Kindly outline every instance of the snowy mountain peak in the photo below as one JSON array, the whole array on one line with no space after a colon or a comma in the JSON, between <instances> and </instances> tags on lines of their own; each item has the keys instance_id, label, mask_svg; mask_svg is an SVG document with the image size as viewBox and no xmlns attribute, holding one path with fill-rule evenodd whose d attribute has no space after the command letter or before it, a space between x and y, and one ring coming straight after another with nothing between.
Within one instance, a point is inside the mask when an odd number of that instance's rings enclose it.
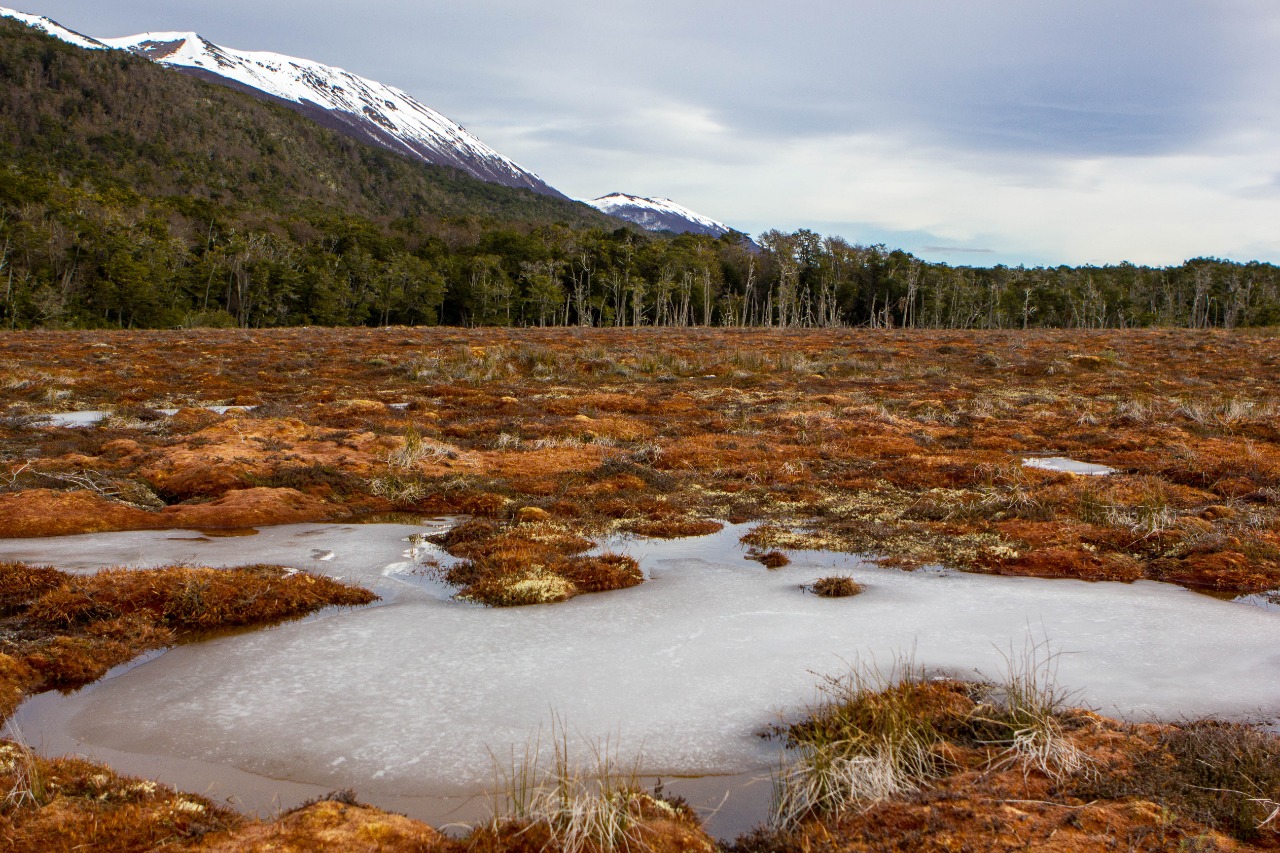
<instances>
[{"instance_id":1,"label":"snowy mountain peak","mask_svg":"<svg viewBox=\"0 0 1280 853\"><path fill-rule=\"evenodd\" d=\"M49 18L20 12L0 6L0 17L14 19L31 27L61 40L82 48L96 50L108 49L101 41L86 36L66 28Z\"/></svg>"},{"instance_id":2,"label":"snowy mountain peak","mask_svg":"<svg viewBox=\"0 0 1280 853\"><path fill-rule=\"evenodd\" d=\"M564 197L538 177L480 141L455 122L425 106L402 90L314 61L268 52L248 52L220 46L194 32L150 32L121 38L95 39L78 34L48 19L0 8L0 16L14 18L64 41L83 48L127 50L165 66L269 100L277 101L328 127L366 142L433 164L451 166L488 182L530 189L543 194Z\"/></svg>"},{"instance_id":3,"label":"snowy mountain peak","mask_svg":"<svg viewBox=\"0 0 1280 853\"><path fill-rule=\"evenodd\" d=\"M618 192L585 202L609 215L631 222L651 231L670 231L676 233L695 233L720 236L733 230L726 225L696 212L669 199L641 197Z\"/></svg>"}]
</instances>

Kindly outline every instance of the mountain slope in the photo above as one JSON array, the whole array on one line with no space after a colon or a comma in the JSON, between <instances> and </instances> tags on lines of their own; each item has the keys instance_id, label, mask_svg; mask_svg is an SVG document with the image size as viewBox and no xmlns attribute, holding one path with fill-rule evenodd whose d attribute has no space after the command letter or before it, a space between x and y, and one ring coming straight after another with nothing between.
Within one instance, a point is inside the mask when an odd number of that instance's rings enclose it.
<instances>
[{"instance_id":1,"label":"mountain slope","mask_svg":"<svg viewBox=\"0 0 1280 853\"><path fill-rule=\"evenodd\" d=\"M541 194L565 198L538 177L477 139L457 124L399 89L314 61L267 52L243 52L219 46L194 33L149 33L114 39L94 39L68 29L49 19L0 8L0 16L10 17L75 46L94 50L109 49L130 51L165 66L205 80L235 88L259 98L283 104L326 127L414 159L459 169L483 181L530 189Z\"/></svg>"},{"instance_id":2,"label":"mountain slope","mask_svg":"<svg viewBox=\"0 0 1280 853\"><path fill-rule=\"evenodd\" d=\"M58 181L117 188L146 197L176 198L185 206L210 202L237 210L264 209L276 215L289 211L328 209L373 218L438 217L480 217L496 221L561 222L572 227L617 228L617 222L583 204L481 181L452 168L433 166L353 141L280 106L180 74L124 51L73 47L61 32L55 41L23 21L0 20L0 166L56 177Z\"/></svg>"},{"instance_id":3,"label":"mountain slope","mask_svg":"<svg viewBox=\"0 0 1280 853\"><path fill-rule=\"evenodd\" d=\"M668 199L639 197L616 192L609 195L584 202L609 215L633 223L651 231L667 231L675 233L694 233L718 237L734 230L722 223L697 213Z\"/></svg>"},{"instance_id":4,"label":"mountain slope","mask_svg":"<svg viewBox=\"0 0 1280 853\"><path fill-rule=\"evenodd\" d=\"M47 17L24 13L0 6L0 17L10 18L25 24L30 27L60 40L81 48L95 50L109 49L107 45L100 41L68 29Z\"/></svg>"},{"instance_id":5,"label":"mountain slope","mask_svg":"<svg viewBox=\"0 0 1280 853\"><path fill-rule=\"evenodd\" d=\"M268 52L243 52L219 46L194 33L148 33L124 38L101 40L109 46L132 51L167 67L281 102L319 123L367 142L438 165L452 166L488 182L531 189L538 193L564 197L538 177L488 146L454 122L400 90L322 63Z\"/></svg>"}]
</instances>

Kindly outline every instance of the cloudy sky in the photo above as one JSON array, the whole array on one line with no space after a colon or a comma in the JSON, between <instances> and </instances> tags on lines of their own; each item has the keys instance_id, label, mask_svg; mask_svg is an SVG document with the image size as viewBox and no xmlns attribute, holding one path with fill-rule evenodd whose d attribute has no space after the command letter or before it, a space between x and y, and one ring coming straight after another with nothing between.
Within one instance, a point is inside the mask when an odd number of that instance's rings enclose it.
<instances>
[{"instance_id":1,"label":"cloudy sky","mask_svg":"<svg viewBox=\"0 0 1280 853\"><path fill-rule=\"evenodd\" d=\"M405 89L571 196L592 197L615 191L668 197L747 232L805 227L860 243L881 242L954 264L1120 262L1170 264L1198 255L1280 261L1280 1L1252 0L794 0L788 3L730 0L466 0L209 0L2 0L5 5L50 17L89 36L119 36L150 30L192 30L228 47L281 52L325 62Z\"/></svg>"}]
</instances>

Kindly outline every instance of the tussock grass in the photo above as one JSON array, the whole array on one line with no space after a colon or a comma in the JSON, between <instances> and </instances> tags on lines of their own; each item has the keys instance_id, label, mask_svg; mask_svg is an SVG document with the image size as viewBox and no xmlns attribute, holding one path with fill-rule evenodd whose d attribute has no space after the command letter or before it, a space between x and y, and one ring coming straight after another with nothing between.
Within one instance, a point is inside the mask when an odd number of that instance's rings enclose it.
<instances>
[{"instance_id":1,"label":"tussock grass","mask_svg":"<svg viewBox=\"0 0 1280 853\"><path fill-rule=\"evenodd\" d=\"M986 689L983 702L974 713L975 720L992 727L994 745L1001 747L1001 752L991 760L996 770L1019 765L1025 773L1036 771L1058 782L1091 769L1088 758L1067 735L1062 722L1062 714L1069 708L1070 692L1060 686L1057 679L1058 653L1052 649L1047 639L1036 640L1029 635L1021 650L1011 647L1001 654L1004 662L1000 680Z\"/></svg>"},{"instance_id":2,"label":"tussock grass","mask_svg":"<svg viewBox=\"0 0 1280 853\"><path fill-rule=\"evenodd\" d=\"M505 766L494 760L495 786L500 795L493 806L495 828L501 824L517 824L522 834L541 829L547 838L547 846L568 853L650 850L641 826L646 813L660 807L659 801L643 790L638 777L639 757L631 765L623 765L609 742L589 745L590 760L585 764L572 756L565 722L557 718L552 726L552 756L550 766L543 766L540 739L527 746L521 756L513 754Z\"/></svg>"},{"instance_id":3,"label":"tussock grass","mask_svg":"<svg viewBox=\"0 0 1280 853\"><path fill-rule=\"evenodd\" d=\"M581 594L623 589L642 583L645 577L633 557L611 553L584 555L593 543L550 521L536 520L506 525L479 519L469 519L432 539L451 554L465 559L447 568L442 577L445 581L460 588L457 598L493 606L519 606L560 602Z\"/></svg>"},{"instance_id":4,"label":"tussock grass","mask_svg":"<svg viewBox=\"0 0 1280 853\"><path fill-rule=\"evenodd\" d=\"M838 820L842 812L918 790L941 769L935 749L941 738L934 724L938 697L924 678L923 670L910 658L898 658L887 672L873 666L855 666L845 676L825 678L821 686L825 696L803 722L790 726L784 734L794 757L776 774L770 824L785 830L816 814Z\"/></svg>"},{"instance_id":5,"label":"tussock grass","mask_svg":"<svg viewBox=\"0 0 1280 853\"><path fill-rule=\"evenodd\" d=\"M836 598L856 596L863 591L863 586L849 576L828 576L817 580L805 588L810 592L821 597Z\"/></svg>"},{"instance_id":6,"label":"tussock grass","mask_svg":"<svg viewBox=\"0 0 1280 853\"><path fill-rule=\"evenodd\" d=\"M800 721L782 730L791 755L776 774L770 825L778 831L791 831L811 817L837 821L844 815L862 811L877 803L921 792L952 769L946 756L958 750L975 750L986 757L987 768L997 771L1018 766L1026 776L1035 772L1057 783L1087 777L1092 771L1091 761L1075 743L1063 722L1069 696L1056 682L1056 656L1045 641L1029 641L1015 654L1011 648L999 683L966 683L928 678L912 657L898 657L886 671L873 665L855 665L843 676L824 678L820 686L824 696Z\"/></svg>"}]
</instances>

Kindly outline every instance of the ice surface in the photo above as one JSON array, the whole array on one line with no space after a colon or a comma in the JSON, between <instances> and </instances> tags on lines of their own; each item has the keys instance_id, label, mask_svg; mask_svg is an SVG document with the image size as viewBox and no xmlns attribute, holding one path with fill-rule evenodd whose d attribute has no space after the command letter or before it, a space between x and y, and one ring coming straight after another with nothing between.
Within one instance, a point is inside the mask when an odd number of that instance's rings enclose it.
<instances>
[{"instance_id":1,"label":"ice surface","mask_svg":"<svg viewBox=\"0 0 1280 853\"><path fill-rule=\"evenodd\" d=\"M1082 462L1064 457L1034 457L1022 460L1025 466L1058 472L1062 472L1088 476L1103 476L1115 473L1115 469L1102 465Z\"/></svg>"},{"instance_id":2,"label":"ice surface","mask_svg":"<svg viewBox=\"0 0 1280 853\"><path fill-rule=\"evenodd\" d=\"M81 428L94 426L112 415L113 412L106 410L84 410L77 411L47 414L38 416L47 426L70 428ZM257 406L218 405L201 407L219 414L225 414L231 411L250 411ZM172 416L178 413L179 409L175 408L164 408L155 410L161 414L168 416Z\"/></svg>"},{"instance_id":3,"label":"ice surface","mask_svg":"<svg viewBox=\"0 0 1280 853\"><path fill-rule=\"evenodd\" d=\"M76 695L58 700L81 750L168 756L226 765L263 776L369 793L416 796L480 790L492 781L492 758L523 750L558 714L579 743L611 741L619 756L642 755L641 770L665 775L734 772L773 765L778 747L754 735L814 698L818 674L840 673L857 659L885 662L913 649L918 663L961 673L998 673L1003 653L1046 635L1060 652L1059 676L1083 704L1137 718L1192 715L1273 716L1280 708L1280 616L1150 581L1130 585L884 569L841 555L795 552L791 566L772 571L742 557L740 525L702 539L621 543L652 578L640 587L546 606L496 610L449 600L449 589L417 572L422 557L439 553L409 536L424 529L405 525L293 525L242 538L210 539L183 532L122 533L0 543L0 559L25 559L83 570L101 564L279 562L369 584L387 603L179 648ZM867 590L855 598L830 600L803 593L800 586L833 571L852 574ZM23 718L24 735L35 743L43 737L38 720Z\"/></svg>"},{"instance_id":4,"label":"ice surface","mask_svg":"<svg viewBox=\"0 0 1280 853\"><path fill-rule=\"evenodd\" d=\"M71 412L55 413L41 416L41 420L47 424L55 427L76 428L93 426L107 418L112 413L104 410L85 410Z\"/></svg>"}]
</instances>

